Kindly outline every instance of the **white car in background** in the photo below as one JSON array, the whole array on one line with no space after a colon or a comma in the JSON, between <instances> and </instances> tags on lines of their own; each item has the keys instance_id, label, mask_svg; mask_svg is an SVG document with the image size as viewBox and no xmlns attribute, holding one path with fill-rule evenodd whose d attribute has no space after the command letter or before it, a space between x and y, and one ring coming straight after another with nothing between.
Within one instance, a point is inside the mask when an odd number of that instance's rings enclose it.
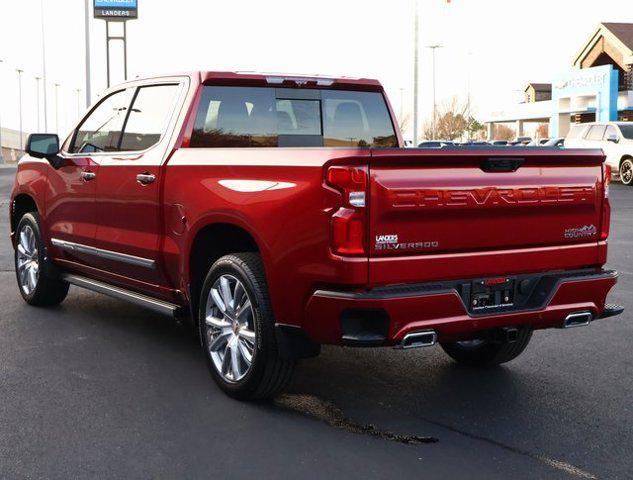
<instances>
[{"instance_id":1,"label":"white car in background","mask_svg":"<svg viewBox=\"0 0 633 480\"><path fill-rule=\"evenodd\" d=\"M633 122L608 122L604 123L589 123L572 125L563 145L569 148L602 148L606 156L606 162L619 177L621 182L626 185L633 186Z\"/></svg>"}]
</instances>

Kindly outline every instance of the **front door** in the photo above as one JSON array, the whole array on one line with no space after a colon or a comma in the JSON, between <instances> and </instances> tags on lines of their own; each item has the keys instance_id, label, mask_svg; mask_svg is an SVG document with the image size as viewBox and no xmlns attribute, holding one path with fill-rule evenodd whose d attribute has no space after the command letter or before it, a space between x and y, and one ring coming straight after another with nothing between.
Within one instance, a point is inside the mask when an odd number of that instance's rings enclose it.
<instances>
[{"instance_id":1,"label":"front door","mask_svg":"<svg viewBox=\"0 0 633 480\"><path fill-rule=\"evenodd\" d=\"M163 286L167 284L160 262L160 243L162 230L160 193L161 185L161 166L167 154L171 138L169 126L175 116L177 100L184 85L178 83L169 84L141 85L135 91L130 111L124 126L119 151L103 159L96 183L96 200L97 228L95 238L97 257L95 261L99 268L111 275L118 282L142 289L146 287Z\"/></svg>"},{"instance_id":2,"label":"front door","mask_svg":"<svg viewBox=\"0 0 633 480\"><path fill-rule=\"evenodd\" d=\"M67 145L64 146L60 155L64 160L61 167L57 169L50 169L48 177L49 183L49 192L47 198L47 223L51 240L51 255L58 260L70 262L75 266L89 267L93 265L97 216L95 205L96 184L101 163L108 152L116 150L131 97L131 90L122 90L110 94L97 104L76 129Z\"/></svg>"}]
</instances>

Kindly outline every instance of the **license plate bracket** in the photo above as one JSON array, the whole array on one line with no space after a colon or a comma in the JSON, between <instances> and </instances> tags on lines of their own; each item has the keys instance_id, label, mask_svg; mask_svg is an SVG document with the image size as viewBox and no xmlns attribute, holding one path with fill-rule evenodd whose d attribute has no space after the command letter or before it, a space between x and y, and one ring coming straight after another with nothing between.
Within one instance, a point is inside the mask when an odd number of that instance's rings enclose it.
<instances>
[{"instance_id":1,"label":"license plate bracket","mask_svg":"<svg viewBox=\"0 0 633 480\"><path fill-rule=\"evenodd\" d=\"M514 307L515 293L515 279L511 277L498 277L478 280L471 282L470 289L470 303L469 307L472 312L479 312L491 310L510 308Z\"/></svg>"}]
</instances>

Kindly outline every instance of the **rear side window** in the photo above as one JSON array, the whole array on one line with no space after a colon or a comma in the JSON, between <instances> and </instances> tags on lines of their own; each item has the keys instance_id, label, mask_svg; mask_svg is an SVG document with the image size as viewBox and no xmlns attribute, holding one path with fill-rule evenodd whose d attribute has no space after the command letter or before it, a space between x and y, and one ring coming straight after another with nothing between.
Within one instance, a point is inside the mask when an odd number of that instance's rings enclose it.
<instances>
[{"instance_id":1,"label":"rear side window","mask_svg":"<svg viewBox=\"0 0 633 480\"><path fill-rule=\"evenodd\" d=\"M193 147L282 147L331 146L390 147L397 146L397 141L384 99L381 93L257 87L236 87L206 86L203 91L190 144Z\"/></svg>"},{"instance_id":2,"label":"rear side window","mask_svg":"<svg viewBox=\"0 0 633 480\"><path fill-rule=\"evenodd\" d=\"M590 141L602 141L606 128L605 126L599 125L595 125L590 128L586 135L586 139Z\"/></svg>"},{"instance_id":3,"label":"rear side window","mask_svg":"<svg viewBox=\"0 0 633 480\"><path fill-rule=\"evenodd\" d=\"M144 150L158 143L167 126L174 104L178 90L178 85L153 85L139 88L132 104L128 118L126 122L120 148L121 151L135 151Z\"/></svg>"},{"instance_id":4,"label":"rear side window","mask_svg":"<svg viewBox=\"0 0 633 480\"><path fill-rule=\"evenodd\" d=\"M118 145L133 90L128 89L114 93L103 99L78 128L70 149L70 153L86 153L118 151Z\"/></svg>"},{"instance_id":5,"label":"rear side window","mask_svg":"<svg viewBox=\"0 0 633 480\"><path fill-rule=\"evenodd\" d=\"M606 127L606 130L603 137L603 140L607 140L608 138L612 136L619 137L617 130L614 126L610 125Z\"/></svg>"}]
</instances>

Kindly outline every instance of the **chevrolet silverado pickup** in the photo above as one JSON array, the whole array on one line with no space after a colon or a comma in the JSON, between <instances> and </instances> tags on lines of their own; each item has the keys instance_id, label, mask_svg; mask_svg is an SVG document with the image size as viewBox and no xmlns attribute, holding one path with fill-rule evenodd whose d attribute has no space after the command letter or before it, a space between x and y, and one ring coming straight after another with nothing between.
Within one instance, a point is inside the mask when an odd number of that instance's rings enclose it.
<instances>
[{"instance_id":1,"label":"chevrolet silverado pickup","mask_svg":"<svg viewBox=\"0 0 633 480\"><path fill-rule=\"evenodd\" d=\"M380 83L374 80L210 72L132 80L107 91L62 143L54 134L32 134L18 168L9 208L18 289L27 304L43 307L62 303L71 284L113 296L193 323L214 381L229 395L243 399L267 398L284 388L298 359L318 355L321 344L409 349L439 344L453 360L478 367L510 362L526 348L535 329L578 327L622 312L622 307L606 304L606 296L616 282L617 272L605 269L609 228L609 170L601 150L491 147L446 147L439 149L405 149L391 106Z\"/></svg>"}]
</instances>

